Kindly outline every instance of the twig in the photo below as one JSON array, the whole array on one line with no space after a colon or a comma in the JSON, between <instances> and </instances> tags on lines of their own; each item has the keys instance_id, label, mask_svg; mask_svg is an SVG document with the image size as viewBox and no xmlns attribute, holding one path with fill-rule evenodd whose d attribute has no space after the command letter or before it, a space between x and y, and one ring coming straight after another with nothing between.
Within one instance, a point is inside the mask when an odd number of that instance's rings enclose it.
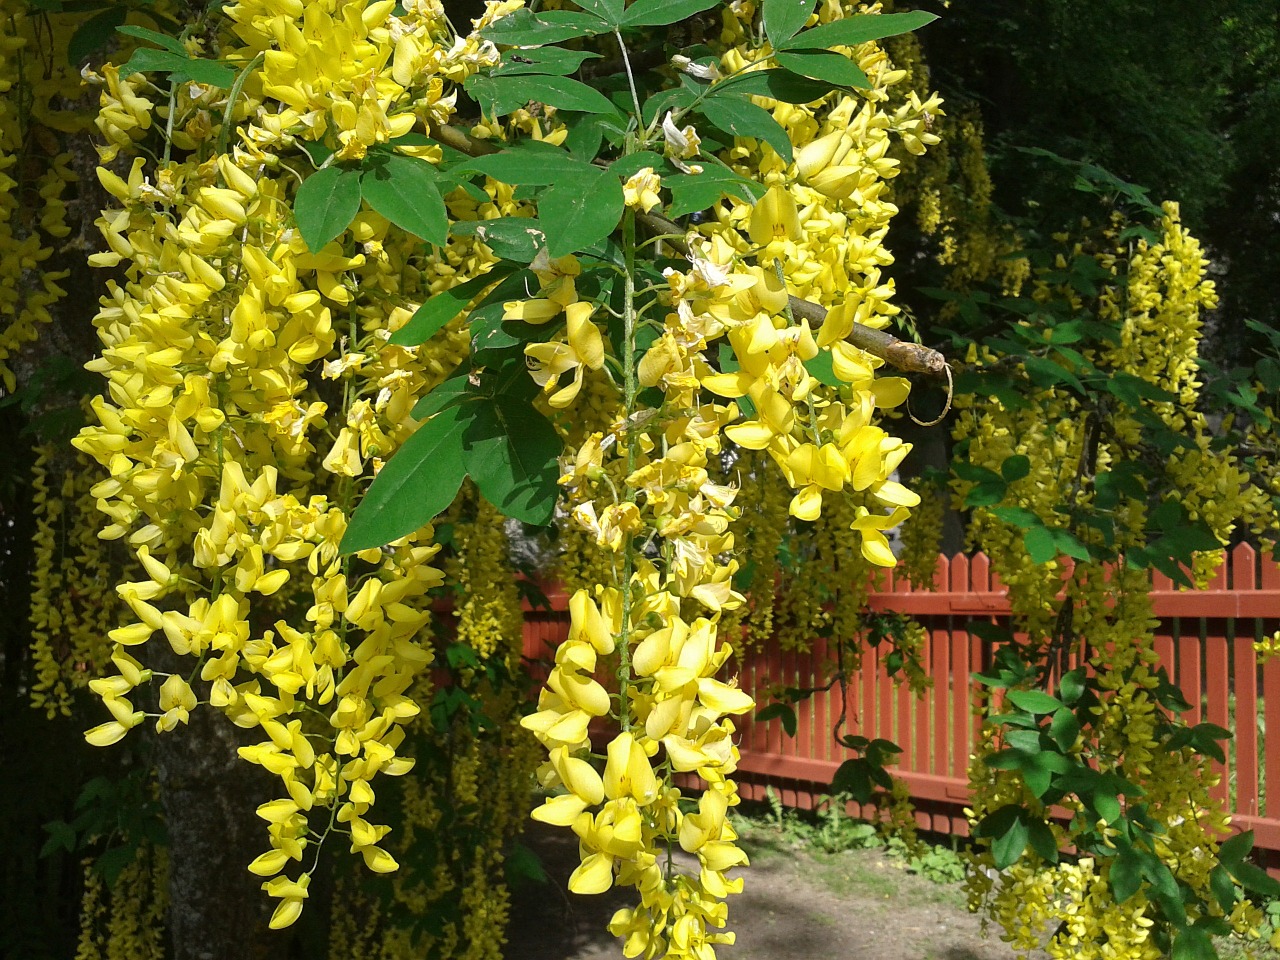
<instances>
[{"instance_id":1,"label":"twig","mask_svg":"<svg viewBox=\"0 0 1280 960\"><path fill-rule=\"evenodd\" d=\"M941 378L948 376L948 362L944 355L928 347L899 339L885 332L855 323L852 332L845 338L847 342L881 359L900 370ZM473 138L459 128L445 124L431 124L430 135L441 143L470 156L480 156L497 152L499 146ZM685 231L678 223L654 213L636 212L636 222L650 233L656 235L670 235L667 241L675 251L687 256L690 250L682 237ZM808 321L812 328L820 327L828 312L822 305L789 295L788 305L796 319Z\"/></svg>"},{"instance_id":2,"label":"twig","mask_svg":"<svg viewBox=\"0 0 1280 960\"><path fill-rule=\"evenodd\" d=\"M884 360L902 371L921 373L940 378L947 377L948 362L942 354L925 346L902 340L882 331L855 323L852 331L845 339L853 345ZM811 328L819 328L825 320L828 311L822 305L790 295L788 305L795 319L808 321ZM637 215L637 219L651 232L666 234L681 234L681 226L666 218L651 212ZM667 240L675 250L687 256L689 252L687 245L682 239Z\"/></svg>"}]
</instances>

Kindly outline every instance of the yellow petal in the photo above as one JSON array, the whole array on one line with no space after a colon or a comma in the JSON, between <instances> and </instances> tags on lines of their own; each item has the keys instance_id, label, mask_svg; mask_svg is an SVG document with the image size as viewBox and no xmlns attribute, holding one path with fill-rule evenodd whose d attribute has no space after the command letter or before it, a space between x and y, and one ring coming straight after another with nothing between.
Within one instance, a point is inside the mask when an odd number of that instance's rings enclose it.
<instances>
[{"instance_id":1,"label":"yellow petal","mask_svg":"<svg viewBox=\"0 0 1280 960\"><path fill-rule=\"evenodd\" d=\"M810 522L816 521L820 517L822 502L822 496L821 489L816 485L810 484L794 495L789 506L789 513L799 519Z\"/></svg>"},{"instance_id":2,"label":"yellow petal","mask_svg":"<svg viewBox=\"0 0 1280 960\"><path fill-rule=\"evenodd\" d=\"M784 187L775 183L754 206L749 222L748 233L753 243L759 246L764 246L777 239L798 240L800 236L800 228L798 210L795 201Z\"/></svg>"},{"instance_id":3,"label":"yellow petal","mask_svg":"<svg viewBox=\"0 0 1280 960\"><path fill-rule=\"evenodd\" d=\"M881 532L874 530L862 529L862 554L870 563L884 567L891 567L896 565L896 558L890 548L887 538Z\"/></svg>"},{"instance_id":4,"label":"yellow petal","mask_svg":"<svg viewBox=\"0 0 1280 960\"><path fill-rule=\"evenodd\" d=\"M878 500L891 505L905 507L914 507L920 503L920 497L915 493L903 485L895 481L887 480L871 488L871 492Z\"/></svg>"},{"instance_id":5,"label":"yellow petal","mask_svg":"<svg viewBox=\"0 0 1280 960\"><path fill-rule=\"evenodd\" d=\"M566 310L568 340L570 345L584 366L594 370L600 369L604 363L604 350L603 341L599 328L591 319L594 308L593 304L585 302L577 302L569 306Z\"/></svg>"},{"instance_id":6,"label":"yellow petal","mask_svg":"<svg viewBox=\"0 0 1280 960\"><path fill-rule=\"evenodd\" d=\"M612 858L602 854L593 854L585 858L569 879L568 888L571 892L581 894L596 894L606 892L613 884Z\"/></svg>"},{"instance_id":7,"label":"yellow petal","mask_svg":"<svg viewBox=\"0 0 1280 960\"><path fill-rule=\"evenodd\" d=\"M565 794L547 800L530 814L532 819L552 825L566 827L571 826L576 817L586 809L586 804L581 798L571 794Z\"/></svg>"},{"instance_id":8,"label":"yellow petal","mask_svg":"<svg viewBox=\"0 0 1280 960\"><path fill-rule=\"evenodd\" d=\"M898 406L905 401L910 391L910 383L905 378L891 377L882 377L876 379L871 385L871 390L875 398L875 403L878 408L885 409Z\"/></svg>"}]
</instances>

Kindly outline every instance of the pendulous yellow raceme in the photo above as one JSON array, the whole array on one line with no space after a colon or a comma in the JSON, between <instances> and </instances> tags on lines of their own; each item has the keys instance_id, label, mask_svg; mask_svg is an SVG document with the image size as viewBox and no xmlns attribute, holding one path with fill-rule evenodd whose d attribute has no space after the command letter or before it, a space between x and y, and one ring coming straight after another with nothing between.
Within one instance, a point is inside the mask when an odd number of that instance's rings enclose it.
<instances>
[{"instance_id":1,"label":"pendulous yellow raceme","mask_svg":"<svg viewBox=\"0 0 1280 960\"><path fill-rule=\"evenodd\" d=\"M385 547L342 557L338 548L364 481L413 431L412 404L451 371L468 349L466 328L454 323L419 349L385 343L429 295L483 272L496 258L471 236L429 249L367 207L324 249L309 251L292 219L317 146L342 163L451 119L457 83L499 57L492 43L454 34L437 4L248 0L228 7L217 56L243 70L231 92L193 82L168 86L103 68L101 183L117 202L98 222L109 249L94 264L124 269L125 283L110 283L97 322L104 353L90 365L109 385L76 445L110 472L92 491L109 522L100 536L127 544L144 574L117 589L136 619L111 631L117 675L94 682L113 718L88 732L89 741L106 746L149 719L167 733L207 706L263 737L240 754L279 777L282 796L260 807L271 847L249 866L278 903L272 926L292 924L309 898L317 845L341 833L372 871L397 869L374 811L379 778L409 772L404 730L420 712L433 652L420 633L431 617L427 591L442 582L430 525ZM731 654L721 619L737 613L737 482L715 482L735 450L759 451L790 487L789 514L805 522L837 515L869 564L893 565L886 535L919 500L892 477L909 448L874 422L907 397L905 380L875 376L880 361L844 341L855 323L881 327L894 312L883 239L896 208L886 199L895 139L913 153L937 139L925 129L937 99L889 105L886 90L905 78L873 43L850 51L874 86L800 107L761 99L800 148L789 165L759 141L738 138L719 158L764 182L758 202L728 201L686 236L690 266L666 272L654 344L623 371L620 392L600 389L619 364L604 336L605 309L577 295L578 258L540 256L532 266L540 288L506 306L507 317L548 325L549 338L526 347L530 375L552 414L591 404L601 424L566 450L562 482L571 520L599 552L583 572L607 574L572 596L572 629L527 726L550 751L539 777L555 794L535 816L575 829L584 858L570 885L582 893L633 884L641 903L613 918L627 955L708 957L726 941L724 897L742 886L726 873L745 862L725 813L736 803L734 721L753 700L719 673ZM487 181L487 203L460 190L445 196L451 221L527 215L509 187ZM475 127L475 135L564 141L565 128L551 110ZM749 12L724 10L722 70L768 61L749 41ZM684 165L700 158L696 127L667 116L653 145ZM662 200L650 169L625 184L630 210L647 212ZM789 292L830 308L820 329L790 315ZM696 773L708 786L694 809L681 805L675 775ZM608 716L619 731L592 763L589 724ZM469 641L483 656L495 641L478 607ZM696 874L673 868L667 852L677 845L698 861ZM626 248L635 256L634 213L622 225ZM478 28L517 7L491 3ZM158 711L146 712L144 685L157 685ZM616 691L594 676L606 664L615 670ZM436 164L438 146L405 148ZM822 23L844 14L824 4Z\"/></svg>"},{"instance_id":2,"label":"pendulous yellow raceme","mask_svg":"<svg viewBox=\"0 0 1280 960\"><path fill-rule=\"evenodd\" d=\"M848 510L845 527L859 535L864 560L887 567L895 562L883 532L901 522L919 499L891 477L909 448L873 422L877 412L906 399L906 381L874 376L880 361L843 341L855 322L880 327L892 312L892 285L880 281L880 268L892 260L880 243L895 208L882 198L896 164L885 157L893 134L911 137L926 107L917 101L893 115L882 110L886 86L899 80L878 48L865 44L858 59L877 85L863 97L835 97L807 109L762 99L801 147L790 166L760 142L738 139L721 157L768 186L758 203L728 202L688 234L689 269L667 269L657 338L638 363L635 388L661 390L660 405L623 404L615 420L567 453L561 478L577 525L604 554L611 576L574 593L570 602L571 626L535 712L523 721L549 750L540 779L553 794L533 816L576 832L582 861L569 882L574 891L598 894L616 883L636 887L641 902L616 914L609 929L624 939L624 956L712 958L716 943L732 943L723 897L742 888L727 872L747 862L725 814L739 801L732 776L738 761L732 718L753 708L748 694L715 676L732 653L723 624L733 622L744 598L735 590L738 484L713 482L727 451L761 451L792 492L788 509L795 518L810 522L862 495L867 505ZM603 363L590 307L578 302L574 281L581 267L572 257L539 269L540 288L532 299L507 305L507 315L538 323L565 312L566 340L527 348L532 368L552 407L568 407ZM725 11L726 73L764 56L747 45L747 13ZM698 131L666 117L663 148L681 163L698 160ZM832 307L818 332L789 313L789 292ZM695 808L688 805L672 778L694 773L707 785ZM618 726L602 757L591 754L592 723ZM805 365L824 353L835 380L825 384ZM628 204L645 213L652 201L638 181L628 195ZM696 869L686 873L667 853L677 847L695 859Z\"/></svg>"},{"instance_id":3,"label":"pendulous yellow raceme","mask_svg":"<svg viewBox=\"0 0 1280 960\"><path fill-rule=\"evenodd\" d=\"M98 425L84 429L76 444L110 471L93 491L111 522L99 535L128 543L146 576L116 588L136 619L111 631L117 675L94 682L113 718L88 732L91 743L110 745L149 717L165 732L185 722L191 710L211 706L263 738L240 754L279 777L282 796L260 808L271 847L249 866L279 903L271 925L291 924L303 907L315 861L308 848L341 832L371 870L393 871L397 864L382 842L389 829L370 818L378 777L408 773L413 761L399 753L405 727L422 709L409 694L434 657L419 633L430 618L427 590L440 583L430 525L381 549L343 558L338 549L367 467L376 467L413 431L412 402L454 368L466 345L453 330L417 350L384 344L419 303L457 274L488 262L484 250L466 241L434 256L371 210L362 211L346 233L317 253L307 250L289 216L304 142L320 143L351 157L450 110L443 78L462 79L479 54L475 44L452 47L439 14L421 5L394 19L391 4L246 4L229 7L222 57L250 65L240 99L228 105L227 92L191 82L178 85L169 107L166 90L107 66L100 121L104 163L120 154L126 169L99 168L101 183L119 204L98 221L109 248L94 263L125 268L125 284L110 283L97 322L104 353L89 366L107 378L108 394L93 401ZM175 132L156 163L137 155L136 142L168 125ZM145 714L139 685L158 682L159 713ZM163 673L152 662L180 664Z\"/></svg>"},{"instance_id":4,"label":"pendulous yellow raceme","mask_svg":"<svg viewBox=\"0 0 1280 960\"><path fill-rule=\"evenodd\" d=\"M1204 755L1169 747L1159 729L1165 709L1157 699L1160 683L1147 570L1079 561L1067 572L1059 559L1033 564L1021 534L987 509L974 510L970 536L989 555L1031 649L1045 651L1057 643L1072 651L1085 641L1100 691L1092 725L1070 747L1071 756L1139 787L1146 815L1160 825L1153 852L1206 906L1187 906L1188 920L1224 914L1210 888L1210 872L1229 822L1220 802L1208 793L1218 780ZM1092 255L1113 276L1099 295L1099 317L1118 331L1113 345L1090 358L1104 370L1132 375L1177 397L1179 402L1151 402L1148 411L1193 440L1166 460L1167 484L1192 519L1203 518L1223 544L1237 523L1255 524L1266 508L1259 491L1249 486L1230 453L1211 449L1206 419L1196 411L1200 311L1213 306L1216 298L1197 243L1180 224L1176 204L1165 204L1159 242L1091 249L1077 242L1058 261L1061 268L1069 256ZM994 917L1021 956L1044 947L1052 957L1155 959L1166 954L1151 934L1164 914L1143 889L1121 901L1114 897L1111 878L1119 858L1082 857L1077 863L1050 863L1031 853L999 872L990 849L975 852L969 878L970 904ZM1141 443L1142 422L1127 408L1112 412L1106 437L1090 439L1089 420L1075 393L1057 386L1034 393L1032 405L1010 410L996 400L963 408L954 435L968 442L970 461L997 471L1010 455L1029 458L1029 474L1011 483L1006 500L1058 526L1063 520L1057 508L1068 489L1081 505L1094 502L1095 490L1077 482L1130 457ZM985 759L1002 746L988 723L970 767L974 822L1012 802L1042 813L1045 808L1015 771L990 768ZM1115 509L1114 547L1123 551L1146 545L1148 512L1145 499L1129 498ZM1224 918L1238 933L1256 932L1261 916L1247 899L1239 899ZM1081 825L1047 821L1058 849L1075 842ZM1034 297L1078 297L1033 275ZM1198 557L1194 573L1206 577L1221 559L1219 550ZM1086 809L1080 799L1070 794L1060 803L1076 814ZM1100 532L1076 530L1079 535L1101 547ZM1113 838L1117 832L1104 821L1095 826ZM1071 614L1064 627L1061 611L1065 601Z\"/></svg>"}]
</instances>

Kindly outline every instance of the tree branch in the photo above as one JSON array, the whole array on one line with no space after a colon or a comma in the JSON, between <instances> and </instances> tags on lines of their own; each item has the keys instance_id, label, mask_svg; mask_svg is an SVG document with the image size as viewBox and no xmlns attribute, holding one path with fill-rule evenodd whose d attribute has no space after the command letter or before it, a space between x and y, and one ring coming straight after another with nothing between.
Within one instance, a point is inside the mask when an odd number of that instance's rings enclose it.
<instances>
[{"instance_id":1,"label":"tree branch","mask_svg":"<svg viewBox=\"0 0 1280 960\"><path fill-rule=\"evenodd\" d=\"M896 338L890 334L856 323L846 341L901 370L940 378L945 376L948 363L944 355L930 348ZM491 143L473 138L457 127L443 124L432 124L429 131L431 136L441 143L470 156L479 156L493 153L501 148ZM681 225L657 214L636 212L636 221L651 234L680 237L686 232ZM808 321L812 328L821 327L828 311L819 304L790 295L789 305L795 318ZM683 239L672 238L665 241L678 252L687 257L689 250Z\"/></svg>"}]
</instances>

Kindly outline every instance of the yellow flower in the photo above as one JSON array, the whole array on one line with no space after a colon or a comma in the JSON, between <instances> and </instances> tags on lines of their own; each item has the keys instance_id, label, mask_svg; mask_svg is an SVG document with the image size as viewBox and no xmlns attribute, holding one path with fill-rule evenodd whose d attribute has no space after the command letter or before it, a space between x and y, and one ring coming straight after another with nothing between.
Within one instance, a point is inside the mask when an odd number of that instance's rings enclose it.
<instances>
[{"instance_id":1,"label":"yellow flower","mask_svg":"<svg viewBox=\"0 0 1280 960\"><path fill-rule=\"evenodd\" d=\"M637 208L646 213L655 206L661 203L659 192L661 185L660 179L651 167L645 167L638 171L626 180L623 186L624 199L627 206Z\"/></svg>"}]
</instances>

